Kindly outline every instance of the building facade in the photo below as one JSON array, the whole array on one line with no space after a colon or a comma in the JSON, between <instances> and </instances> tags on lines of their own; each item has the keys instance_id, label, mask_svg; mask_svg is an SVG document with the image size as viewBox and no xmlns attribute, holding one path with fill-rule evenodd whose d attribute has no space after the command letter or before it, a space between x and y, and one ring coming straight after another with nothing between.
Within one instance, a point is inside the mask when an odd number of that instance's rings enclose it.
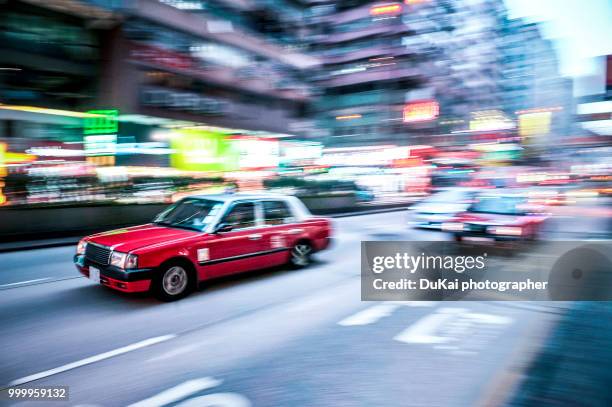
<instances>
[{"instance_id":1,"label":"building facade","mask_svg":"<svg viewBox=\"0 0 612 407\"><path fill-rule=\"evenodd\" d=\"M415 137L431 131L431 123L416 124L411 128L403 124L403 108L407 101L432 98L427 89L428 78L435 67L433 61L435 54L415 43L408 43L415 35L413 28L405 23L404 5L400 3L390 3L382 5L372 2L342 2L319 5L312 8L309 18L311 53L322 62L322 67L314 78L315 87L320 90L320 98L312 108L321 133L319 137L329 146L347 146L377 144L405 144L409 136Z\"/></svg>"},{"instance_id":2,"label":"building facade","mask_svg":"<svg viewBox=\"0 0 612 407\"><path fill-rule=\"evenodd\" d=\"M136 122L151 123L155 117L246 130L298 134L308 129L306 113L313 92L304 79L317 63L312 57L300 54L295 44L300 33L299 24L285 26L292 18L299 22L302 15L290 12L270 13L273 2L259 3L242 1L106 0L75 1L53 2L15 0L3 5L6 11L1 18L3 41L2 63L16 70L3 72L2 103L9 105L23 105L79 111L114 109Z\"/></svg>"},{"instance_id":3,"label":"building facade","mask_svg":"<svg viewBox=\"0 0 612 407\"><path fill-rule=\"evenodd\" d=\"M309 17L311 53L321 61L322 67L314 82L321 95L313 110L325 144L336 146L399 144L465 144L497 130L516 135L518 128L518 112L551 107L554 112L552 130L555 134L566 134L571 126L572 98L572 81L559 75L557 56L550 41L542 38L538 25L509 19L503 2L494 0L453 1L409 0L402 2L354 1L346 2L320 2L311 8Z\"/></svg>"}]
</instances>

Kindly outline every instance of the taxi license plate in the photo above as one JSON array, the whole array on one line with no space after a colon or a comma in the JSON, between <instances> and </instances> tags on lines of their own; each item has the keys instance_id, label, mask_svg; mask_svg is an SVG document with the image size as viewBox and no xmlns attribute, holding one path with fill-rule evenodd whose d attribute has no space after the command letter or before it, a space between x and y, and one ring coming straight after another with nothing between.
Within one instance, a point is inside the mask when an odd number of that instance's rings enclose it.
<instances>
[{"instance_id":1,"label":"taxi license plate","mask_svg":"<svg viewBox=\"0 0 612 407\"><path fill-rule=\"evenodd\" d=\"M468 236L464 237L465 242L466 241L479 242L494 242L494 240L493 238L481 237L475 237Z\"/></svg>"},{"instance_id":2,"label":"taxi license plate","mask_svg":"<svg viewBox=\"0 0 612 407\"><path fill-rule=\"evenodd\" d=\"M89 278L93 281L97 283L100 283L100 271L98 268L91 266L89 268Z\"/></svg>"}]
</instances>

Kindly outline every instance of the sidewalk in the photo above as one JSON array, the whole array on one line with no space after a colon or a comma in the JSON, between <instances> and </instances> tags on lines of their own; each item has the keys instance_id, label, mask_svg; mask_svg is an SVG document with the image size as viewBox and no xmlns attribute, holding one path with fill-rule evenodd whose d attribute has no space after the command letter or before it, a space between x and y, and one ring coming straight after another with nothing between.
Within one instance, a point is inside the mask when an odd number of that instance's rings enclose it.
<instances>
[{"instance_id":1,"label":"sidewalk","mask_svg":"<svg viewBox=\"0 0 612 407\"><path fill-rule=\"evenodd\" d=\"M526 371L522 384L507 405L514 406L612 406L612 368L612 328L609 323L612 318L612 305L607 302L584 302L575 303L554 329L547 341Z\"/></svg>"}]
</instances>

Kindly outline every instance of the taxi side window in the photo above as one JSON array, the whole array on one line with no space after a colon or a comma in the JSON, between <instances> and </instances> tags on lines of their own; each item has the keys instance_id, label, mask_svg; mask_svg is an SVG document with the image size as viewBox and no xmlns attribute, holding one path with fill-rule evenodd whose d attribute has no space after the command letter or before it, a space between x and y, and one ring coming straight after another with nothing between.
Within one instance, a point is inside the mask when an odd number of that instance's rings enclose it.
<instances>
[{"instance_id":1,"label":"taxi side window","mask_svg":"<svg viewBox=\"0 0 612 407\"><path fill-rule=\"evenodd\" d=\"M282 224L289 223L293 222L293 217L291 212L286 203L282 201L264 201L263 204L264 220L265 224L270 225L277 225Z\"/></svg>"},{"instance_id":2,"label":"taxi side window","mask_svg":"<svg viewBox=\"0 0 612 407\"><path fill-rule=\"evenodd\" d=\"M255 208L255 204L252 202L246 202L244 203L239 203L233 206L229 213L226 214L221 222L230 225L235 229L239 229L244 228L253 227L256 225Z\"/></svg>"}]
</instances>

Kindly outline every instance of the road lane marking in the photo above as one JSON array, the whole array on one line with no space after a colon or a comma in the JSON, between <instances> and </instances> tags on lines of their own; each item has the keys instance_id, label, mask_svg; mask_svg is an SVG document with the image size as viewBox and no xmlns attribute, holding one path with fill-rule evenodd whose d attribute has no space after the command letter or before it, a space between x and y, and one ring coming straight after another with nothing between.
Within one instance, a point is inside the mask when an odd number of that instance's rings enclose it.
<instances>
[{"instance_id":1,"label":"road lane marking","mask_svg":"<svg viewBox=\"0 0 612 407\"><path fill-rule=\"evenodd\" d=\"M249 407L253 404L244 396L236 393L215 393L190 399L189 399L174 406L177 407Z\"/></svg>"},{"instance_id":2,"label":"road lane marking","mask_svg":"<svg viewBox=\"0 0 612 407\"><path fill-rule=\"evenodd\" d=\"M468 313L463 316L466 318L473 321L486 324L500 325L504 325L509 324L514 320L509 317L498 315L489 314L473 313Z\"/></svg>"},{"instance_id":3,"label":"road lane marking","mask_svg":"<svg viewBox=\"0 0 612 407\"><path fill-rule=\"evenodd\" d=\"M400 305L393 303L383 303L385 304L380 304L367 308L340 321L338 324L342 326L355 326L372 324L383 318L392 314Z\"/></svg>"},{"instance_id":4,"label":"road lane marking","mask_svg":"<svg viewBox=\"0 0 612 407\"><path fill-rule=\"evenodd\" d=\"M441 308L436 312L423 317L400 333L393 338L394 340L405 343L428 344L438 344L450 341L453 338L437 336L435 334L439 327L458 314L465 313L466 310L462 308L448 308Z\"/></svg>"},{"instance_id":5,"label":"road lane marking","mask_svg":"<svg viewBox=\"0 0 612 407\"><path fill-rule=\"evenodd\" d=\"M366 325L374 323L385 317L389 316L397 309L402 306L413 307L431 307L435 305L435 302L431 301L393 301L375 305L358 312L338 322L338 325L345 326L353 326Z\"/></svg>"},{"instance_id":6,"label":"road lane marking","mask_svg":"<svg viewBox=\"0 0 612 407\"><path fill-rule=\"evenodd\" d=\"M149 362L158 362L164 360L190 352L195 350L200 346L196 345L187 345L169 351L157 356L151 358L146 361Z\"/></svg>"},{"instance_id":7,"label":"road lane marking","mask_svg":"<svg viewBox=\"0 0 612 407\"><path fill-rule=\"evenodd\" d=\"M129 345L113 350L93 356L55 368L21 378L13 381L9 383L9 386L16 386L20 385L70 370L107 359L139 349L163 342L175 338L177 335L171 334L151 338Z\"/></svg>"},{"instance_id":8,"label":"road lane marking","mask_svg":"<svg viewBox=\"0 0 612 407\"><path fill-rule=\"evenodd\" d=\"M8 287L12 287L20 285L29 284L31 283L49 280L52 278L40 278L38 279L28 280L24 281L0 285L0 288Z\"/></svg>"},{"instance_id":9,"label":"road lane marking","mask_svg":"<svg viewBox=\"0 0 612 407\"><path fill-rule=\"evenodd\" d=\"M438 302L434 301L395 301L397 302L392 302L401 306L416 307L432 307L438 304Z\"/></svg>"},{"instance_id":10,"label":"road lane marking","mask_svg":"<svg viewBox=\"0 0 612 407\"><path fill-rule=\"evenodd\" d=\"M129 405L128 407L160 407L172 403L174 403L203 390L218 386L223 382L211 377L198 378L200 379L189 380L147 399Z\"/></svg>"},{"instance_id":11,"label":"road lane marking","mask_svg":"<svg viewBox=\"0 0 612 407\"><path fill-rule=\"evenodd\" d=\"M52 277L25 281L21 282L8 284L4 285L0 285L0 290L7 290L30 286L31 285L39 285L64 281L78 279L88 279L84 276L74 276L72 277L54 278Z\"/></svg>"},{"instance_id":12,"label":"road lane marking","mask_svg":"<svg viewBox=\"0 0 612 407\"><path fill-rule=\"evenodd\" d=\"M447 350L465 348L460 351L472 351L484 344L497 334L501 326L508 325L515 321L510 317L499 315L469 312L465 308L442 308L435 313L425 316L394 337L394 340L405 343L418 344L434 344L436 349L443 349ZM471 337L470 345L466 347L456 344L467 336Z\"/></svg>"}]
</instances>

